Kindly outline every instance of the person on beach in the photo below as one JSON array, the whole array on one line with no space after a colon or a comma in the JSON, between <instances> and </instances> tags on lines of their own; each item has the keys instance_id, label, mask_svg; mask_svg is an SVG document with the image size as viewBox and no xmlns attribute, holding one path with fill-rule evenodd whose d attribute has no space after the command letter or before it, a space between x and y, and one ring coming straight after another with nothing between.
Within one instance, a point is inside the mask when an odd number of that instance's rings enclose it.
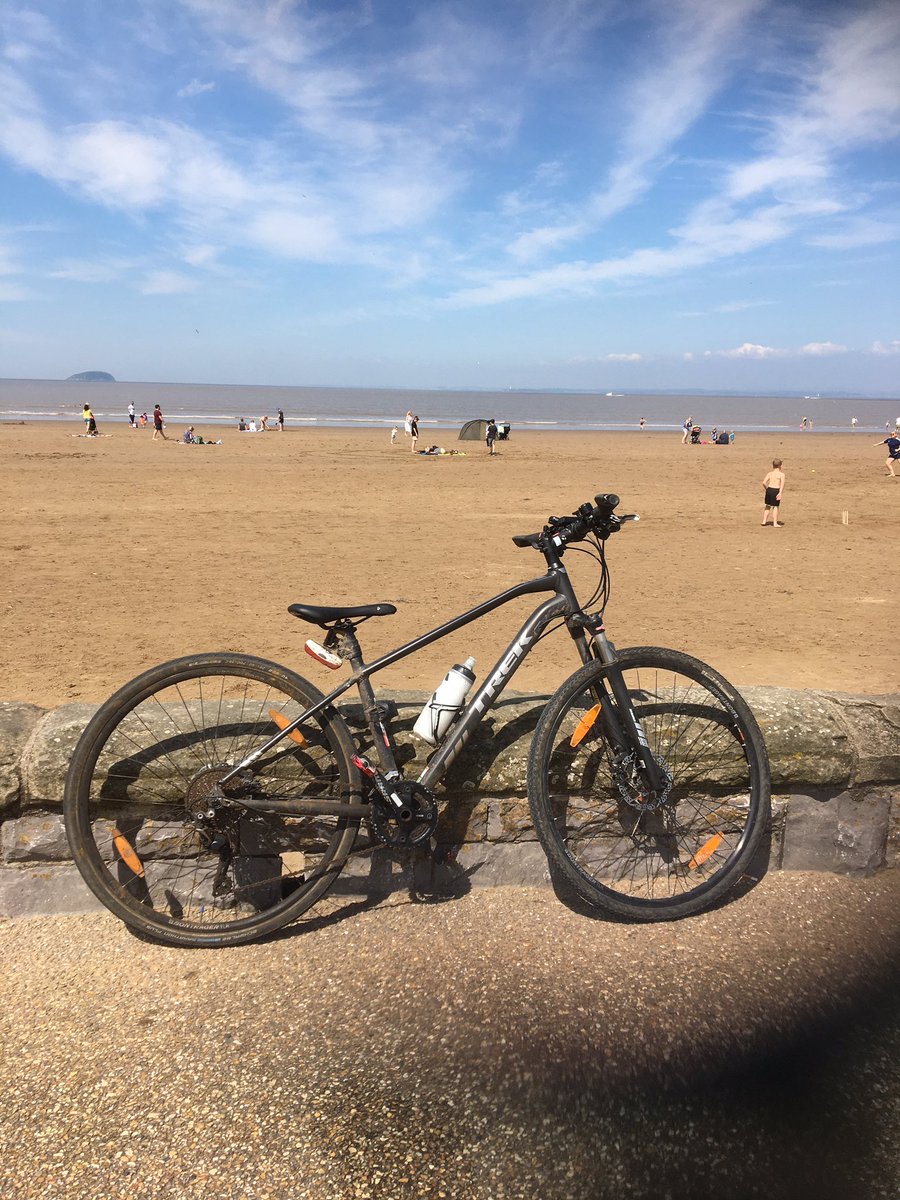
<instances>
[{"instance_id":1,"label":"person on beach","mask_svg":"<svg viewBox=\"0 0 900 1200\"><path fill-rule=\"evenodd\" d=\"M413 414L411 410L408 410L404 419L404 432L406 436L412 436L412 430Z\"/></svg>"},{"instance_id":2,"label":"person on beach","mask_svg":"<svg viewBox=\"0 0 900 1200\"><path fill-rule=\"evenodd\" d=\"M777 518L785 484L785 475L782 469L782 459L774 459L772 463L772 470L767 473L762 482L765 490L764 495L764 510L762 526L766 526L769 513L771 512L773 527L781 528Z\"/></svg>"},{"instance_id":3,"label":"person on beach","mask_svg":"<svg viewBox=\"0 0 900 1200\"><path fill-rule=\"evenodd\" d=\"M260 431L268 431L269 426L268 423L268 415L260 417Z\"/></svg>"},{"instance_id":4,"label":"person on beach","mask_svg":"<svg viewBox=\"0 0 900 1200\"><path fill-rule=\"evenodd\" d=\"M197 440L194 433L194 427L193 425L184 431L182 441L186 444L193 444Z\"/></svg>"},{"instance_id":5,"label":"person on beach","mask_svg":"<svg viewBox=\"0 0 900 1200\"><path fill-rule=\"evenodd\" d=\"M394 426L391 431L390 438L390 445L396 445L398 438L398 434L399 432L397 426Z\"/></svg>"},{"instance_id":6,"label":"person on beach","mask_svg":"<svg viewBox=\"0 0 900 1200\"><path fill-rule=\"evenodd\" d=\"M133 402L129 402L127 409L128 416L131 428L136 428L135 409Z\"/></svg>"},{"instance_id":7,"label":"person on beach","mask_svg":"<svg viewBox=\"0 0 900 1200\"><path fill-rule=\"evenodd\" d=\"M409 431L409 434L412 440L411 449L412 454L416 452L417 442L419 433L418 422L418 415L411 416Z\"/></svg>"},{"instance_id":8,"label":"person on beach","mask_svg":"<svg viewBox=\"0 0 900 1200\"><path fill-rule=\"evenodd\" d=\"M285 421L283 410L279 409L277 412L277 428L279 432L284 432L284 419Z\"/></svg>"},{"instance_id":9,"label":"person on beach","mask_svg":"<svg viewBox=\"0 0 900 1200\"><path fill-rule=\"evenodd\" d=\"M148 416L146 412L143 412L139 418L139 422L140 428L145 428L148 423Z\"/></svg>"},{"instance_id":10,"label":"person on beach","mask_svg":"<svg viewBox=\"0 0 900 1200\"><path fill-rule=\"evenodd\" d=\"M892 477L897 477L894 468L894 464L900 461L900 438L890 433L887 437L875 445L885 445L888 450L888 456L885 463L887 470L887 474Z\"/></svg>"},{"instance_id":11,"label":"person on beach","mask_svg":"<svg viewBox=\"0 0 900 1200\"><path fill-rule=\"evenodd\" d=\"M645 427L646 421L644 417L642 416L639 421L639 428L642 432Z\"/></svg>"},{"instance_id":12,"label":"person on beach","mask_svg":"<svg viewBox=\"0 0 900 1200\"><path fill-rule=\"evenodd\" d=\"M497 425L493 417L488 420L486 431L486 444L488 452L490 456L495 456L495 443L498 433Z\"/></svg>"},{"instance_id":13,"label":"person on beach","mask_svg":"<svg viewBox=\"0 0 900 1200\"><path fill-rule=\"evenodd\" d=\"M689 442L691 431L693 427L693 417L689 415L683 423L682 430L683 428L682 444L688 444Z\"/></svg>"},{"instance_id":14,"label":"person on beach","mask_svg":"<svg viewBox=\"0 0 900 1200\"><path fill-rule=\"evenodd\" d=\"M855 433L858 425L858 420L855 416L851 418L851 430Z\"/></svg>"},{"instance_id":15,"label":"person on beach","mask_svg":"<svg viewBox=\"0 0 900 1200\"><path fill-rule=\"evenodd\" d=\"M164 431L164 419L160 404L155 404L153 412L154 432L152 440L156 440L158 436L162 436L163 440L168 440L167 436Z\"/></svg>"}]
</instances>

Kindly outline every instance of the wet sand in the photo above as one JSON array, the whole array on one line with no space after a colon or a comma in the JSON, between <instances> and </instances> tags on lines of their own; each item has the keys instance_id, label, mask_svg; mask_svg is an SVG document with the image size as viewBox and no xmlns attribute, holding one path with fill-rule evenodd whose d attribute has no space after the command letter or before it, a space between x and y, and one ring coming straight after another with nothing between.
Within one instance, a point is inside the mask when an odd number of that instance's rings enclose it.
<instances>
[{"instance_id":1,"label":"wet sand","mask_svg":"<svg viewBox=\"0 0 900 1200\"><path fill-rule=\"evenodd\" d=\"M834 689L873 694L897 690L896 648L889 644L898 624L895 554L900 482L884 475L884 453L871 435L744 434L731 447L682 446L678 435L655 433L574 434L516 432L491 461L480 443L458 443L455 430L425 435L466 452L464 457L427 458L411 455L406 438L393 448L382 430L307 430L248 435L229 428L204 427L222 446L186 447L175 440L152 442L152 431L109 425L98 440L79 438L80 423L0 424L0 492L6 515L2 535L3 676L0 698L52 705L72 700L99 701L146 666L201 649L243 651L291 665L324 687L338 679L303 654L303 641L315 631L286 614L291 602L347 604L390 600L399 614L364 625L362 643L371 659L543 568L538 555L512 546L511 535L536 531L550 513L567 513L599 491L615 491L643 519L608 543L613 590L606 614L609 634L619 646L645 644L679 647L712 663L736 683ZM513 603L383 673L376 685L433 688L451 663L475 654L480 678L494 664L535 602L533 597ZM551 691L578 663L562 631L542 641L513 680L516 691ZM761 528L762 479L775 456L785 459L784 529ZM593 589L597 565L580 553L565 559L583 598Z\"/></svg>"}]
</instances>

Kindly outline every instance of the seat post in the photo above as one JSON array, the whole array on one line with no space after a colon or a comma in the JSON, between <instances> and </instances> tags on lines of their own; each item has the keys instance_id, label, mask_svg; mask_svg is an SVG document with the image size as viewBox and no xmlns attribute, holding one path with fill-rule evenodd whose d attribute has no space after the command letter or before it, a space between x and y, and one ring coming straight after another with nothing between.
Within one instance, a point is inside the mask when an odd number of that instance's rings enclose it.
<instances>
[{"instance_id":1,"label":"seat post","mask_svg":"<svg viewBox=\"0 0 900 1200\"><path fill-rule=\"evenodd\" d=\"M392 739L381 710L375 698L374 690L368 676L358 679L357 688L374 747L387 778L398 776L399 772L393 750ZM333 627L337 635L341 654L349 663L355 675L365 669L361 648L353 625L348 622L340 622Z\"/></svg>"}]
</instances>

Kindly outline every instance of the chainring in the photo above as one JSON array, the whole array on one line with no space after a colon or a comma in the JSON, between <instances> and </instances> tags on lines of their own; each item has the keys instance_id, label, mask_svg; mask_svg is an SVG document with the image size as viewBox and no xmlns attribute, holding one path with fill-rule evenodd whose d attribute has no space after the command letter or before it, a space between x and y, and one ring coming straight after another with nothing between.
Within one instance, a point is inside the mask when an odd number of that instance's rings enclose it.
<instances>
[{"instance_id":1,"label":"chainring","mask_svg":"<svg viewBox=\"0 0 900 1200\"><path fill-rule=\"evenodd\" d=\"M397 792L405 802L403 812L399 813L390 808L385 800L373 789L371 809L367 820L373 837L383 844L392 847L408 847L422 844L431 838L437 826L438 810L435 798L429 790L417 782L404 780L391 785L391 790Z\"/></svg>"}]
</instances>

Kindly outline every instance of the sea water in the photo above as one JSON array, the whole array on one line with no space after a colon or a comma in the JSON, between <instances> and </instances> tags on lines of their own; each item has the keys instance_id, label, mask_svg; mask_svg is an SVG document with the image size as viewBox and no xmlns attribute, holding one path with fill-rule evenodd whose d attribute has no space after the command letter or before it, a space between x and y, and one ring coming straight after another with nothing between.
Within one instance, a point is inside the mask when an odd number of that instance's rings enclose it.
<instances>
[{"instance_id":1,"label":"sea water","mask_svg":"<svg viewBox=\"0 0 900 1200\"><path fill-rule=\"evenodd\" d=\"M468 419L489 417L510 422L514 430L636 431L643 416L648 430L678 430L689 416L707 432L715 425L719 430L784 432L799 431L805 416L815 432L850 432L852 416L857 418L859 432L881 432L900 421L900 400L844 397L641 393L598 393L551 391L467 391L108 382L0 379L0 421L79 421L84 403L90 404L98 423L127 422L128 401L134 402L137 417L159 404L169 427L184 424L236 424L241 418L258 421L266 415L273 424L278 409L284 410L286 427L401 427L407 409L418 415L420 428L458 428Z\"/></svg>"}]
</instances>

